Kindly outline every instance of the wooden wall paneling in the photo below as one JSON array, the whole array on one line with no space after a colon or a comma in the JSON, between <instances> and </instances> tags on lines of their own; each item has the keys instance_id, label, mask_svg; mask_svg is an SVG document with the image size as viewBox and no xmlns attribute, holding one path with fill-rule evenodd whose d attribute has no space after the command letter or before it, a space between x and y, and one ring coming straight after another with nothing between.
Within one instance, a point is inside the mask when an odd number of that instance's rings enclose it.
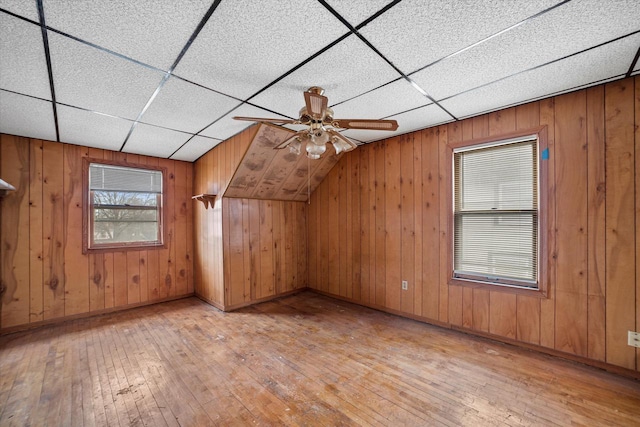
<instances>
[{"instance_id":1,"label":"wooden wall paneling","mask_svg":"<svg viewBox=\"0 0 640 427\"><path fill-rule=\"evenodd\" d=\"M221 199L222 205L222 217L221 215L222 223L222 247L223 279L222 283L224 290L222 304L226 306L230 303L233 286L231 266L231 255L230 251L231 245L231 216L229 203L230 199L226 198Z\"/></svg>"},{"instance_id":2,"label":"wooden wall paneling","mask_svg":"<svg viewBox=\"0 0 640 427\"><path fill-rule=\"evenodd\" d=\"M64 247L64 145L55 142L43 141L43 148L43 239L45 287L44 292L44 319L48 320L64 316L65 294ZM114 301L111 296L110 301Z\"/></svg>"},{"instance_id":3,"label":"wooden wall paneling","mask_svg":"<svg viewBox=\"0 0 640 427\"><path fill-rule=\"evenodd\" d=\"M371 230L372 226L375 222L370 205L370 200L372 192L372 187L370 183L369 171L370 167L369 156L372 151L371 146L364 145L358 148L354 153L358 153L360 169L359 174L358 192L360 195L359 201L360 219L359 223L353 225L358 229L359 234L360 250L360 297L356 300L366 304L370 303L371 275L371 266L373 265L370 247L371 236L372 236ZM312 217L308 218L311 224ZM313 251L309 258L313 257Z\"/></svg>"},{"instance_id":4,"label":"wooden wall paneling","mask_svg":"<svg viewBox=\"0 0 640 427\"><path fill-rule=\"evenodd\" d=\"M128 283L127 260L127 252L123 251L113 252L114 260L114 306L116 307L128 305Z\"/></svg>"},{"instance_id":5,"label":"wooden wall paneling","mask_svg":"<svg viewBox=\"0 0 640 427\"><path fill-rule=\"evenodd\" d=\"M450 173L451 166L448 161L447 154L447 146L449 125L443 125L438 128L438 140L439 178L439 209L438 213L439 223L439 276L438 280L439 292L438 320L445 323L449 322L449 287L448 282L450 274L448 264L448 256L447 252L449 233L449 224L448 213L450 209L448 205L446 194L450 191Z\"/></svg>"},{"instance_id":6,"label":"wooden wall paneling","mask_svg":"<svg viewBox=\"0 0 640 427\"><path fill-rule=\"evenodd\" d=\"M421 308L422 316L434 320L439 320L440 278L440 244L441 240L440 233L440 173L439 169L440 151L439 128L432 128L421 131L421 154L422 162L421 175L416 175L421 179L422 199L422 204L419 209L422 213L422 258L421 262L422 268L422 295Z\"/></svg>"},{"instance_id":7,"label":"wooden wall paneling","mask_svg":"<svg viewBox=\"0 0 640 427\"><path fill-rule=\"evenodd\" d=\"M216 199L213 211L213 224L212 231L213 235L212 244L213 245L211 267L213 271L213 275L214 279L212 283L212 299L216 304L224 305L224 287L225 283L224 258L223 235L224 230L222 224L223 222L222 209L224 205L224 199Z\"/></svg>"},{"instance_id":8,"label":"wooden wall paneling","mask_svg":"<svg viewBox=\"0 0 640 427\"><path fill-rule=\"evenodd\" d=\"M272 201L272 219L273 241L273 257L274 279L274 293L277 294L283 292L284 288L284 273L283 273L285 265L284 248L284 239L281 237L285 234L285 230L282 225L282 211L284 207L282 201Z\"/></svg>"},{"instance_id":9,"label":"wooden wall paneling","mask_svg":"<svg viewBox=\"0 0 640 427\"><path fill-rule=\"evenodd\" d=\"M150 300L149 295L149 275L148 266L149 252L153 252L153 250L138 250L139 256L138 283L140 299L140 302L147 302ZM153 164L154 161L151 157L140 155L134 161L134 158L129 159L130 154L127 154L127 158L129 162L136 161L141 165L146 165ZM182 234L186 236L187 232L186 227ZM187 197L187 195L183 193L180 197ZM175 192L177 196L179 193Z\"/></svg>"},{"instance_id":10,"label":"wooden wall paneling","mask_svg":"<svg viewBox=\"0 0 640 427\"><path fill-rule=\"evenodd\" d=\"M359 191L360 183L360 153L350 152L351 169L348 171L350 174L350 187L348 192L351 196L350 204L351 216L349 231L351 234L351 250L350 257L351 275L349 279L351 284L352 291L350 297L356 301L360 301L362 293L361 268L361 214L360 203L361 192Z\"/></svg>"},{"instance_id":11,"label":"wooden wall paneling","mask_svg":"<svg viewBox=\"0 0 640 427\"><path fill-rule=\"evenodd\" d=\"M29 183L30 167L29 163L30 149L28 139L9 135L2 135L0 141L2 178L17 189L7 193L2 202L2 213L0 257L2 262L2 281L0 288L1 303L0 326L4 328L27 323L31 320L29 314L30 294L29 261Z\"/></svg>"},{"instance_id":12,"label":"wooden wall paneling","mask_svg":"<svg viewBox=\"0 0 640 427\"><path fill-rule=\"evenodd\" d=\"M462 326L463 314L463 290L461 286L451 285L448 288L448 322L457 326ZM447 125L447 144L458 142L463 140L463 134L462 123L455 122ZM444 219L446 238L448 244L440 248L448 247L449 240L453 238L450 233L452 224L450 224L452 207L448 202L448 197L441 197L447 201L446 207L441 206L440 214ZM450 158L447 155L444 170L440 173L444 174L444 186L441 186L441 195L447 194L452 191L452 167ZM446 276L441 276L441 280L447 286L452 273L448 258L449 254L440 258L446 258ZM443 223L441 218L441 224Z\"/></svg>"},{"instance_id":13,"label":"wooden wall paneling","mask_svg":"<svg viewBox=\"0 0 640 427\"><path fill-rule=\"evenodd\" d=\"M186 242L187 245L186 250L186 256L188 269L187 272L187 293L192 294L194 291L194 209L193 209L195 201L194 201L189 197L196 194L203 194L194 192L194 165L190 164L186 169L186 183L187 187L185 197L186 195L186 235L187 233Z\"/></svg>"},{"instance_id":14,"label":"wooden wall paneling","mask_svg":"<svg viewBox=\"0 0 640 427\"><path fill-rule=\"evenodd\" d=\"M141 274L141 251L128 251L126 259L127 283L127 300L128 304L133 304L140 303L141 299L141 286L140 282ZM140 164L140 156L136 154L126 153L126 159L127 163L134 164ZM145 258L143 255L142 262L144 262Z\"/></svg>"},{"instance_id":15,"label":"wooden wall paneling","mask_svg":"<svg viewBox=\"0 0 640 427\"><path fill-rule=\"evenodd\" d=\"M309 207L308 236L309 240L308 245L308 265L309 273L308 277L309 283L309 288L318 289L317 270L318 253L317 249L318 233L318 226L319 222L318 211L317 192L311 197ZM289 225L287 219L285 216L285 224Z\"/></svg>"},{"instance_id":16,"label":"wooden wall paneling","mask_svg":"<svg viewBox=\"0 0 640 427\"><path fill-rule=\"evenodd\" d=\"M175 214L176 218L175 227L175 250L176 254L175 258L176 272L176 295L186 295L188 292L188 273L189 265L187 245L187 218L188 210L187 205L191 203L191 194L187 193L188 188L187 179L187 163L180 161L174 161L175 189Z\"/></svg>"},{"instance_id":17,"label":"wooden wall paneling","mask_svg":"<svg viewBox=\"0 0 640 427\"><path fill-rule=\"evenodd\" d=\"M317 202L319 205L319 216L318 233L317 237L318 241L318 275L317 273L319 289L325 291L329 291L329 234L330 226L328 229L330 212L329 205L329 189L327 184L323 185L321 184L317 190L318 195Z\"/></svg>"},{"instance_id":18,"label":"wooden wall paneling","mask_svg":"<svg viewBox=\"0 0 640 427\"><path fill-rule=\"evenodd\" d=\"M393 137L385 141L385 172L383 176L386 188L385 193L385 256L384 260L385 266L385 295L384 306L396 310L401 310L402 236L401 162L400 137Z\"/></svg>"},{"instance_id":19,"label":"wooden wall paneling","mask_svg":"<svg viewBox=\"0 0 640 427\"><path fill-rule=\"evenodd\" d=\"M606 315L605 292L605 237L606 233L605 214L605 163L604 110L604 86L597 86L586 90L587 102L587 210L588 231L587 240L587 273L588 295L587 356L593 360L606 361L606 340L605 329Z\"/></svg>"},{"instance_id":20,"label":"wooden wall paneling","mask_svg":"<svg viewBox=\"0 0 640 427\"><path fill-rule=\"evenodd\" d=\"M299 207L303 207L307 204L303 202L285 202L286 208L292 221L290 225L291 233L286 235L286 238L292 248L291 253L291 264L288 272L289 276L289 287L285 290L291 290L299 288L305 282L304 273L302 266L306 261L306 253L303 253L304 249L303 240L306 241L306 235L303 228L306 228L306 222Z\"/></svg>"},{"instance_id":21,"label":"wooden wall paneling","mask_svg":"<svg viewBox=\"0 0 640 427\"><path fill-rule=\"evenodd\" d=\"M557 256L556 238L557 234L556 215L556 180L555 167L556 163L555 136L555 98L551 98L540 101L540 125L547 127L547 147L549 151L549 164L547 170L548 178L547 236L547 246L549 253L548 262L547 277L541 280L548 280L547 289L547 297L540 300L540 345L550 348L555 348L555 342L556 278Z\"/></svg>"},{"instance_id":22,"label":"wooden wall paneling","mask_svg":"<svg viewBox=\"0 0 640 427\"><path fill-rule=\"evenodd\" d=\"M65 288L65 316L89 312L89 267L88 256L82 253L82 215L83 211L82 204L83 200L82 193L83 186L82 181L82 158L88 156L88 148L84 147L65 144L63 149L64 155L64 220L65 230L64 243L65 275L66 279Z\"/></svg>"},{"instance_id":23,"label":"wooden wall paneling","mask_svg":"<svg viewBox=\"0 0 640 427\"><path fill-rule=\"evenodd\" d=\"M146 292L148 300L151 301L156 300L160 298L160 291L163 281L163 276L160 270L159 263L159 258L160 250L156 249L146 251ZM147 157L146 164L152 166L159 166L159 158ZM192 241L193 231L193 220L190 215L192 227L187 229L187 235ZM193 276L194 265L192 260L190 260L189 267L190 276ZM194 203L200 203L192 200L188 200L188 206L192 207ZM191 189L186 196L188 197L193 194ZM190 166L187 170L193 170Z\"/></svg>"},{"instance_id":24,"label":"wooden wall paneling","mask_svg":"<svg viewBox=\"0 0 640 427\"><path fill-rule=\"evenodd\" d=\"M556 338L555 349L583 356L587 356L587 297L588 293L587 282L587 161L586 108L586 91L579 91L557 98L555 108L556 120L555 125L556 151L557 231L557 254L558 258L556 292L556 303L563 310L556 310L555 336Z\"/></svg>"},{"instance_id":25,"label":"wooden wall paneling","mask_svg":"<svg viewBox=\"0 0 640 427\"><path fill-rule=\"evenodd\" d=\"M260 285L260 296L265 297L270 296L275 294L273 260L273 240L272 217L272 201L266 200L259 201L260 229L259 240L260 238L260 256L261 262L260 266L261 270L260 276L261 280Z\"/></svg>"},{"instance_id":26,"label":"wooden wall paneling","mask_svg":"<svg viewBox=\"0 0 640 427\"><path fill-rule=\"evenodd\" d=\"M233 305L240 304L245 301L245 283L244 278L246 273L244 270L244 253L243 218L243 199L225 198L224 201L223 212L228 209L228 215L224 215L228 220L228 225L229 243L226 249L226 261L229 265L229 280L224 286L227 291L226 303Z\"/></svg>"},{"instance_id":27,"label":"wooden wall paneling","mask_svg":"<svg viewBox=\"0 0 640 427\"><path fill-rule=\"evenodd\" d=\"M352 287L347 273L350 262L346 255L350 253L350 235L348 231L351 225L349 208L346 195L349 175L346 171L346 167L350 156L344 155L334 168L338 169L338 234L339 238L338 257L339 294L344 297L348 296Z\"/></svg>"},{"instance_id":28,"label":"wooden wall paneling","mask_svg":"<svg viewBox=\"0 0 640 427\"><path fill-rule=\"evenodd\" d=\"M43 210L43 141L39 140L31 140L29 146L30 154L29 159L29 285L30 289L29 316L29 322L43 321L44 301L43 226L44 219L42 214Z\"/></svg>"},{"instance_id":29,"label":"wooden wall paneling","mask_svg":"<svg viewBox=\"0 0 640 427\"><path fill-rule=\"evenodd\" d=\"M163 203L165 226L164 225L165 234L164 236L165 248L159 250L159 265L161 274L159 292L161 298L164 298L176 295L175 282L175 225L176 221L174 196L175 198L175 177L174 162L167 159L159 159L159 166L165 168L164 183L164 194Z\"/></svg>"},{"instance_id":30,"label":"wooden wall paneling","mask_svg":"<svg viewBox=\"0 0 640 427\"><path fill-rule=\"evenodd\" d=\"M517 321L516 340L538 345L540 341L540 298L524 295L516 295L516 305ZM540 124L540 106L539 102L534 102L516 107L516 129L519 130L538 128Z\"/></svg>"},{"instance_id":31,"label":"wooden wall paneling","mask_svg":"<svg viewBox=\"0 0 640 427\"><path fill-rule=\"evenodd\" d=\"M413 212L414 226L414 273L413 277L414 283L414 295L412 313L418 316L422 316L423 284L423 268L422 264L423 258L423 221L422 217L424 209L423 206L423 188L424 184L422 180L422 132L416 132L412 134L413 188L414 192L413 196L414 200L412 208Z\"/></svg>"},{"instance_id":32,"label":"wooden wall paneling","mask_svg":"<svg viewBox=\"0 0 640 427\"><path fill-rule=\"evenodd\" d=\"M243 262L243 301L245 302L251 300L252 290L252 276L251 272L252 262L252 257L250 237L250 226L249 199L241 199L242 213L242 222L243 220L242 232Z\"/></svg>"},{"instance_id":33,"label":"wooden wall paneling","mask_svg":"<svg viewBox=\"0 0 640 427\"><path fill-rule=\"evenodd\" d=\"M634 330L636 323L635 255L634 198L634 159L634 99L633 80L629 79L605 84L606 164L606 330L607 338L606 343L607 363L636 370L636 353L634 348L627 345L627 331Z\"/></svg>"},{"instance_id":34,"label":"wooden wall paneling","mask_svg":"<svg viewBox=\"0 0 640 427\"><path fill-rule=\"evenodd\" d=\"M325 218L325 225L330 231L328 241L328 291L333 294L340 295L340 281L339 268L340 258L339 253L342 237L339 231L339 224L342 219L340 215L338 198L340 181L339 168L333 168L327 176L328 201L327 205L329 209Z\"/></svg>"},{"instance_id":35,"label":"wooden wall paneling","mask_svg":"<svg viewBox=\"0 0 640 427\"><path fill-rule=\"evenodd\" d=\"M260 200L251 199L248 203L249 219L250 224L249 229L249 245L251 258L250 263L251 298L251 300L257 299L261 297L261 266L260 233Z\"/></svg>"},{"instance_id":36,"label":"wooden wall paneling","mask_svg":"<svg viewBox=\"0 0 640 427\"><path fill-rule=\"evenodd\" d=\"M513 339L516 337L517 321L517 313L516 294L506 293L500 290L490 291L489 331L490 333ZM489 114L489 135L499 136L516 130L516 112L515 108L510 108L498 112Z\"/></svg>"},{"instance_id":37,"label":"wooden wall paneling","mask_svg":"<svg viewBox=\"0 0 640 427\"><path fill-rule=\"evenodd\" d=\"M105 281L106 277L104 253L91 253L88 255L89 259L89 311L93 311L100 310L105 308ZM94 148L89 148L88 156L92 159L104 159L105 150Z\"/></svg>"},{"instance_id":38,"label":"wooden wall paneling","mask_svg":"<svg viewBox=\"0 0 640 427\"><path fill-rule=\"evenodd\" d=\"M471 329L473 328L473 288L469 287L462 287L462 326ZM473 120L465 120L461 122L462 128L463 141L473 140Z\"/></svg>"},{"instance_id":39,"label":"wooden wall paneling","mask_svg":"<svg viewBox=\"0 0 640 427\"><path fill-rule=\"evenodd\" d=\"M298 216L296 223L298 232L295 241L298 248L296 252L298 255L297 263L298 267L298 272L294 284L295 288L308 287L308 236L307 232L308 228L307 224L308 220L308 203L300 202L289 202L289 204L293 204L297 208Z\"/></svg>"},{"instance_id":40,"label":"wooden wall paneling","mask_svg":"<svg viewBox=\"0 0 640 427\"><path fill-rule=\"evenodd\" d=\"M374 262L375 270L375 296L372 303L380 306L384 306L386 301L386 268L387 264L386 251L386 183L385 179L386 175L385 171L386 161L385 155L387 140L376 143L374 146L374 167L373 171L375 190L375 242L374 240L375 254Z\"/></svg>"},{"instance_id":41,"label":"wooden wall paneling","mask_svg":"<svg viewBox=\"0 0 640 427\"><path fill-rule=\"evenodd\" d=\"M414 143L413 134L411 134L400 137L400 169L401 221L401 270L400 279L408 281L408 288L406 291L400 290L400 310L406 313L413 314L417 288L415 256L416 248L415 226L414 187Z\"/></svg>"},{"instance_id":42,"label":"wooden wall paneling","mask_svg":"<svg viewBox=\"0 0 640 427\"><path fill-rule=\"evenodd\" d=\"M636 264L636 303L635 307L636 313L636 327L635 331L640 331L640 272L638 270L640 263L640 171L638 170L640 167L640 76L634 77L635 98L635 172L635 200L636 216L635 221L636 227L635 231L636 255L635 266ZM640 371L640 348L636 348L636 369Z\"/></svg>"}]
</instances>

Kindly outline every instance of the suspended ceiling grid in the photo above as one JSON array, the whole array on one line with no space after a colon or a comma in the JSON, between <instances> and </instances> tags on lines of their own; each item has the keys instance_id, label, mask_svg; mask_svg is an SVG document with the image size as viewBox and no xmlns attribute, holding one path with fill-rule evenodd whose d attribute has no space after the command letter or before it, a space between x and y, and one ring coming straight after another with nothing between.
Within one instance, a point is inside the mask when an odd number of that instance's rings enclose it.
<instances>
[{"instance_id":1,"label":"suspended ceiling grid","mask_svg":"<svg viewBox=\"0 0 640 427\"><path fill-rule=\"evenodd\" d=\"M252 124L232 120L234 115L295 118L303 102L302 91L313 85L323 86L337 118L394 118L400 125L396 132L348 130L345 134L360 143L369 142L640 73L640 2L636 0L530 0L526 1L358 0L191 0L178 2L166 0L124 1L0 0L0 132L132 153L193 161L216 145Z\"/></svg>"}]
</instances>

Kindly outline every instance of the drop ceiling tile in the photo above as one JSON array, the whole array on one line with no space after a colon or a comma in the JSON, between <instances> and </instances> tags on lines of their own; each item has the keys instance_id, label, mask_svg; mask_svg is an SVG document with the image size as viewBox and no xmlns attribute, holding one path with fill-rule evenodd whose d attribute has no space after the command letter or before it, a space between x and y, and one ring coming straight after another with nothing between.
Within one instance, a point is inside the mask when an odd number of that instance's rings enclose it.
<instances>
[{"instance_id":1,"label":"drop ceiling tile","mask_svg":"<svg viewBox=\"0 0 640 427\"><path fill-rule=\"evenodd\" d=\"M640 14L640 2L634 1L598 2L571 2L529 21L518 27L459 54L448 58L410 77L436 99L441 99L499 79L614 39L640 29L638 18ZM630 58L618 58L629 65Z\"/></svg>"},{"instance_id":2,"label":"drop ceiling tile","mask_svg":"<svg viewBox=\"0 0 640 427\"><path fill-rule=\"evenodd\" d=\"M177 151L170 159L193 162L213 148L221 142L221 140L212 138L208 138L196 135Z\"/></svg>"},{"instance_id":3,"label":"drop ceiling tile","mask_svg":"<svg viewBox=\"0 0 640 427\"><path fill-rule=\"evenodd\" d=\"M507 28L559 2L559 0L534 0L523 2L472 0L461 2L434 0L404 0L379 17L360 31L372 44L405 73L409 73Z\"/></svg>"},{"instance_id":4,"label":"drop ceiling tile","mask_svg":"<svg viewBox=\"0 0 640 427\"><path fill-rule=\"evenodd\" d=\"M53 116L53 110L51 102L37 99L4 91L0 91L0 133L16 135L33 138L56 141L56 134Z\"/></svg>"},{"instance_id":5,"label":"drop ceiling tile","mask_svg":"<svg viewBox=\"0 0 640 427\"><path fill-rule=\"evenodd\" d=\"M94 0L77 2L59 1L45 1L44 6L47 26L58 30L161 69L168 70L189 39L211 4L211 0L165 1L130 1Z\"/></svg>"},{"instance_id":6,"label":"drop ceiling tile","mask_svg":"<svg viewBox=\"0 0 640 427\"><path fill-rule=\"evenodd\" d=\"M62 142L116 151L120 149L133 123L133 122L105 115L69 107L62 105L58 105L57 109L60 138Z\"/></svg>"},{"instance_id":7,"label":"drop ceiling tile","mask_svg":"<svg viewBox=\"0 0 640 427\"><path fill-rule=\"evenodd\" d=\"M255 124L255 122L234 120L233 116L242 116L264 118L285 118L285 117L250 105L244 104L214 123L202 132L201 135L218 139L225 140L245 129Z\"/></svg>"},{"instance_id":8,"label":"drop ceiling tile","mask_svg":"<svg viewBox=\"0 0 640 427\"><path fill-rule=\"evenodd\" d=\"M129 153L148 155L163 158L167 158L185 143L192 135L190 134L167 129L149 125L138 122L122 151Z\"/></svg>"},{"instance_id":9,"label":"drop ceiling tile","mask_svg":"<svg viewBox=\"0 0 640 427\"><path fill-rule=\"evenodd\" d=\"M593 84L600 81L623 76L627 72L629 61L620 61L619 58L633 58L640 42L640 33L615 42L554 63L549 65L525 72L471 91L443 100L441 104L459 118L475 115L508 106L522 103Z\"/></svg>"},{"instance_id":10,"label":"drop ceiling tile","mask_svg":"<svg viewBox=\"0 0 640 427\"><path fill-rule=\"evenodd\" d=\"M144 115L140 120L144 122L196 134L216 119L227 113L233 108L241 103L240 101L187 82L172 76L165 84Z\"/></svg>"},{"instance_id":11,"label":"drop ceiling tile","mask_svg":"<svg viewBox=\"0 0 640 427\"><path fill-rule=\"evenodd\" d=\"M24 94L51 100L51 93L43 43L42 32L40 27L4 13L0 13L0 50L1 54L0 79L0 88L18 92Z\"/></svg>"},{"instance_id":12,"label":"drop ceiling tile","mask_svg":"<svg viewBox=\"0 0 640 427\"><path fill-rule=\"evenodd\" d=\"M62 103L116 116L135 120L138 115L158 86L165 74L126 60L49 31L49 40L56 95L56 100Z\"/></svg>"},{"instance_id":13,"label":"drop ceiling tile","mask_svg":"<svg viewBox=\"0 0 640 427\"><path fill-rule=\"evenodd\" d=\"M451 117L435 104L432 104L407 112L389 117L389 119L394 119L398 121L399 127L396 131L391 132L364 130L347 130L343 132L346 136L351 137L364 142L369 142L383 139L402 134L452 121Z\"/></svg>"},{"instance_id":14,"label":"drop ceiling tile","mask_svg":"<svg viewBox=\"0 0 640 427\"><path fill-rule=\"evenodd\" d=\"M409 83L405 79L401 79L358 97L332 107L334 111L334 117L339 118L366 118L379 119L429 104L430 102L427 98L420 93Z\"/></svg>"},{"instance_id":15,"label":"drop ceiling tile","mask_svg":"<svg viewBox=\"0 0 640 427\"><path fill-rule=\"evenodd\" d=\"M316 0L286 1L278 0L246 1L223 1L217 9L176 68L175 74L197 83L239 98L245 99L259 90L349 30Z\"/></svg>"},{"instance_id":16,"label":"drop ceiling tile","mask_svg":"<svg viewBox=\"0 0 640 427\"><path fill-rule=\"evenodd\" d=\"M12 0L0 0L0 8L4 9L21 16L39 23L39 17L37 9L37 5L36 1Z\"/></svg>"},{"instance_id":17,"label":"drop ceiling tile","mask_svg":"<svg viewBox=\"0 0 640 427\"><path fill-rule=\"evenodd\" d=\"M353 26L355 27L376 13L394 0L330 0L326 2Z\"/></svg>"},{"instance_id":18,"label":"drop ceiling tile","mask_svg":"<svg viewBox=\"0 0 640 427\"><path fill-rule=\"evenodd\" d=\"M304 106L304 99L303 92L312 86L319 86L325 89L325 94L329 99L329 106L344 101L396 79L400 76L394 69L367 46L357 37L352 35L308 63L251 100L255 104L271 109L292 117L298 117L299 109Z\"/></svg>"}]
</instances>

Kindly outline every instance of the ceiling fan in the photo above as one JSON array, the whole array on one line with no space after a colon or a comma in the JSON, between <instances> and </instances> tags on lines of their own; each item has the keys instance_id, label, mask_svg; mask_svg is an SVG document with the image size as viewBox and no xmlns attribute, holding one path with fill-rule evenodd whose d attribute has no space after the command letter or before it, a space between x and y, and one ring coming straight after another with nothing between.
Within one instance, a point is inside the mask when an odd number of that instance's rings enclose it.
<instances>
[{"instance_id":1,"label":"ceiling fan","mask_svg":"<svg viewBox=\"0 0 640 427\"><path fill-rule=\"evenodd\" d=\"M284 124L307 125L306 129L299 131L275 147L277 149L282 149L288 146L292 152L299 154L304 143L307 156L311 159L318 159L326 150L326 143L331 142L337 154L353 150L357 145L335 129L359 129L395 131L398 127L398 123L394 120L354 119L334 119L333 110L328 107L328 98L323 95L325 90L320 87L314 86L304 92L305 106L301 109L297 120L244 117L237 116L232 118L239 120L262 122L274 124Z\"/></svg>"}]
</instances>

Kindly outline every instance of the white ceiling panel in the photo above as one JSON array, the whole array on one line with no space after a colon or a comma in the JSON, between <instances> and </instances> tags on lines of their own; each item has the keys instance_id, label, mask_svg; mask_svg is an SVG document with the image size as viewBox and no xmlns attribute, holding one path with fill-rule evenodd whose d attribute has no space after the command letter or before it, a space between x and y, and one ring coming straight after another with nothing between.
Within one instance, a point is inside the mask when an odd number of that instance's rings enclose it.
<instances>
[{"instance_id":1,"label":"white ceiling panel","mask_svg":"<svg viewBox=\"0 0 640 427\"><path fill-rule=\"evenodd\" d=\"M459 118L466 117L535 99L541 98L603 80L608 79L613 76L620 76L627 72L629 65L621 63L620 58L625 58L633 57L640 43L640 34L619 41L546 66L522 73L469 92L441 101L441 104Z\"/></svg>"},{"instance_id":2,"label":"white ceiling panel","mask_svg":"<svg viewBox=\"0 0 640 427\"><path fill-rule=\"evenodd\" d=\"M172 159L193 162L223 141L218 139L208 138L196 135L177 151L171 158Z\"/></svg>"},{"instance_id":3,"label":"white ceiling panel","mask_svg":"<svg viewBox=\"0 0 640 427\"><path fill-rule=\"evenodd\" d=\"M216 119L222 116L240 103L240 101L187 82L172 76L164 85L159 93L140 120L144 122L193 133L197 133Z\"/></svg>"},{"instance_id":4,"label":"white ceiling panel","mask_svg":"<svg viewBox=\"0 0 640 427\"><path fill-rule=\"evenodd\" d=\"M4 91L0 91L0 133L16 135L33 138L55 141L56 137L55 125L53 115L53 110L51 102L37 99Z\"/></svg>"},{"instance_id":5,"label":"white ceiling panel","mask_svg":"<svg viewBox=\"0 0 640 427\"><path fill-rule=\"evenodd\" d=\"M327 3L353 26L355 27L373 15L393 1L394 0L328 0Z\"/></svg>"},{"instance_id":6,"label":"white ceiling panel","mask_svg":"<svg viewBox=\"0 0 640 427\"><path fill-rule=\"evenodd\" d=\"M369 142L379 140L433 126L452 121L453 119L445 112L435 104L432 104L404 113L388 117L397 120L399 127L396 131L390 132L363 130L347 130L343 132L346 136L351 137L364 142Z\"/></svg>"},{"instance_id":7,"label":"white ceiling panel","mask_svg":"<svg viewBox=\"0 0 640 427\"><path fill-rule=\"evenodd\" d=\"M43 44L42 32L40 27L7 14L0 14L0 50L2 66L0 68L0 88L51 100L51 92Z\"/></svg>"},{"instance_id":8,"label":"white ceiling panel","mask_svg":"<svg viewBox=\"0 0 640 427\"><path fill-rule=\"evenodd\" d=\"M518 27L459 54L448 58L426 69L410 76L437 100L499 79L507 76L597 45L640 29L640 3L636 0L605 2L574 1L529 21ZM621 56L618 60L628 64L630 59ZM590 30L581 32L582 27Z\"/></svg>"},{"instance_id":9,"label":"white ceiling panel","mask_svg":"<svg viewBox=\"0 0 640 427\"><path fill-rule=\"evenodd\" d=\"M364 118L379 119L428 104L431 102L421 94L408 82L404 78L368 93L340 104L333 107L335 118Z\"/></svg>"},{"instance_id":10,"label":"white ceiling panel","mask_svg":"<svg viewBox=\"0 0 640 427\"><path fill-rule=\"evenodd\" d=\"M63 103L124 118L135 119L156 89L165 74L139 65L49 31L49 41L57 102Z\"/></svg>"},{"instance_id":11,"label":"white ceiling panel","mask_svg":"<svg viewBox=\"0 0 640 427\"><path fill-rule=\"evenodd\" d=\"M477 0L455 1L427 0L404 0L379 17L360 31L372 44L405 73L409 73L505 29L559 2L559 0L508 1L504 0L495 1Z\"/></svg>"},{"instance_id":12,"label":"white ceiling panel","mask_svg":"<svg viewBox=\"0 0 640 427\"><path fill-rule=\"evenodd\" d=\"M190 134L139 123L136 126L123 149L123 151L128 153L148 155L164 158L167 158L191 137Z\"/></svg>"},{"instance_id":13,"label":"white ceiling panel","mask_svg":"<svg viewBox=\"0 0 640 427\"><path fill-rule=\"evenodd\" d=\"M74 108L58 105L57 109L60 137L61 141L68 143L116 151L119 150L127 135L133 123L130 121Z\"/></svg>"},{"instance_id":14,"label":"white ceiling panel","mask_svg":"<svg viewBox=\"0 0 640 427\"><path fill-rule=\"evenodd\" d=\"M101 0L83 1L45 1L44 5L47 26L58 30L153 66L166 70L172 65L212 3L211 0L158 1L150 0L126 1Z\"/></svg>"},{"instance_id":15,"label":"white ceiling panel","mask_svg":"<svg viewBox=\"0 0 640 427\"><path fill-rule=\"evenodd\" d=\"M300 108L304 106L304 99L303 92L312 86L319 86L325 89L325 94L329 99L329 106L351 98L382 85L399 77L398 73L378 55L367 47L358 37L352 35L308 63L251 100L257 105L266 107L297 119Z\"/></svg>"},{"instance_id":16,"label":"white ceiling panel","mask_svg":"<svg viewBox=\"0 0 640 427\"><path fill-rule=\"evenodd\" d=\"M285 118L285 117L250 105L244 104L221 119L214 123L202 132L201 135L218 139L225 140L256 123L254 122L233 120L233 116L241 116L265 118Z\"/></svg>"},{"instance_id":17,"label":"white ceiling panel","mask_svg":"<svg viewBox=\"0 0 640 427\"><path fill-rule=\"evenodd\" d=\"M0 8L4 9L16 14L32 20L39 23L39 18L36 1L12 0L0 0Z\"/></svg>"},{"instance_id":18,"label":"white ceiling panel","mask_svg":"<svg viewBox=\"0 0 640 427\"><path fill-rule=\"evenodd\" d=\"M237 0L222 2L175 70L176 75L239 98L245 99L265 86L349 30L316 0L293 1L271 0L259 1Z\"/></svg>"}]
</instances>

